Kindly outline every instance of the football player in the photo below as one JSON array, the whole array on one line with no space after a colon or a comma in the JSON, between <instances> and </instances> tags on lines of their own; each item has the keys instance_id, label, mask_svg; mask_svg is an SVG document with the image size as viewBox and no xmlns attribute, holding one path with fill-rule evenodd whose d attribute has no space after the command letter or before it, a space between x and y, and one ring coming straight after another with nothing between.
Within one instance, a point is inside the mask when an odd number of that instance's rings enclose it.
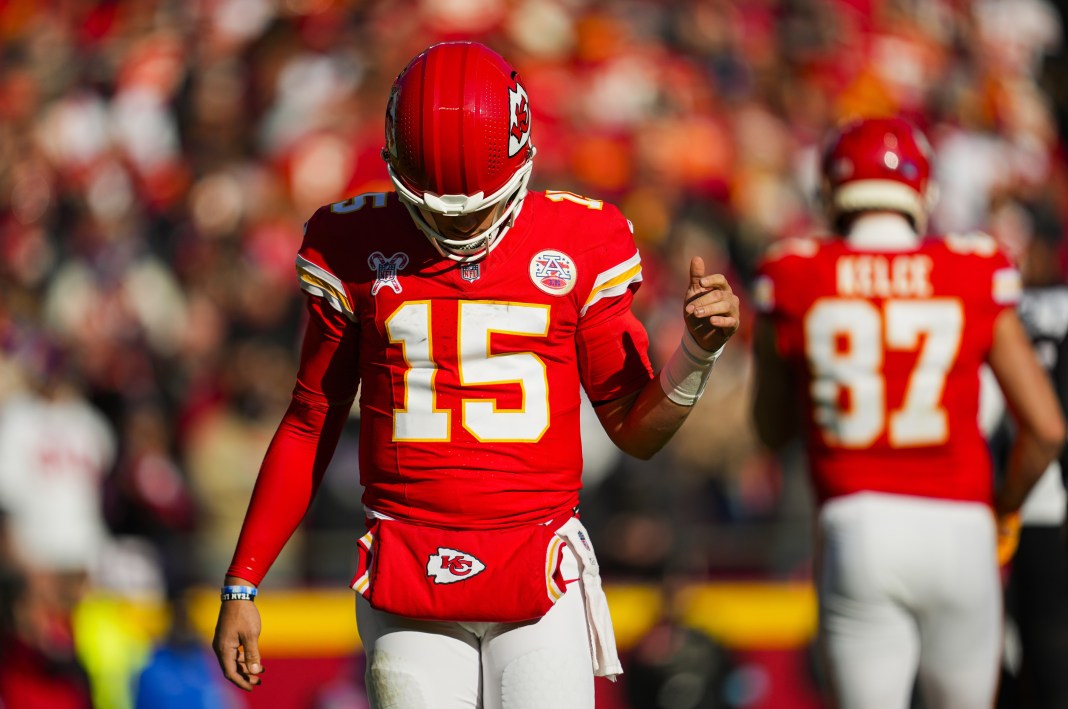
<instances>
[{"instance_id":1,"label":"football player","mask_svg":"<svg viewBox=\"0 0 1068 709\"><path fill-rule=\"evenodd\" d=\"M755 287L759 315L754 336L758 377L753 411L759 435L769 446L778 449L802 432L818 509L816 568L820 643L835 704L840 708L907 708L916 683L929 709L991 707L998 675L1002 614L999 564L1011 556L1023 499L1064 442L1065 429L1059 405L1014 310L1020 291L1019 274L989 236L976 234L925 237L925 223L933 198L930 148L921 133L903 119L879 118L851 122L835 134L822 158L823 198L834 237L780 241L764 258ZM1002 485L994 489L988 449L978 423L980 366L989 363L1020 428Z\"/></svg>"},{"instance_id":2,"label":"football player","mask_svg":"<svg viewBox=\"0 0 1068 709\"><path fill-rule=\"evenodd\" d=\"M629 308L643 273L629 222L610 204L566 191L528 191L535 155L528 93L521 77L502 57L479 43L451 42L433 45L415 57L396 79L387 102L384 157L396 191L365 194L319 209L308 222L296 265L310 314L293 399L266 454L224 587L214 646L226 678L248 691L262 681L256 588L309 507L359 389L360 467L368 532L360 539L355 579L357 626L368 658L366 681L371 706L449 709L593 708L595 675L613 677L621 672L592 544L577 515L582 464L579 437L580 389L585 389L612 441L629 454L647 459L668 441L701 395L720 350L738 326L738 300L723 275L705 273L703 261L695 256L680 311L687 328L682 344L657 375L651 370L646 332Z\"/></svg>"}]
</instances>

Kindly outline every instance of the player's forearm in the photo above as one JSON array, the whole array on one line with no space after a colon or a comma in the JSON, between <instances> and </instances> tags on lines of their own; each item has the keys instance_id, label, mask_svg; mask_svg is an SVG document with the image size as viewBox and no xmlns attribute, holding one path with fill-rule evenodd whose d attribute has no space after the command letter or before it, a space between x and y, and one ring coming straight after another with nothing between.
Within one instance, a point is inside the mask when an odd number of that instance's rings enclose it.
<instances>
[{"instance_id":1,"label":"player's forearm","mask_svg":"<svg viewBox=\"0 0 1068 709\"><path fill-rule=\"evenodd\" d=\"M653 378L637 393L597 407L597 412L609 436L622 451L639 459L648 459L664 447L690 414L693 407L675 403L666 396L658 378Z\"/></svg>"},{"instance_id":2,"label":"player's forearm","mask_svg":"<svg viewBox=\"0 0 1068 709\"><path fill-rule=\"evenodd\" d=\"M1005 397L1017 425L1018 433L1007 464L1005 481L995 497L996 511L1003 514L1019 509L1031 488L1055 457L1060 453L1065 441L1065 424L1060 403L1051 385L1048 375L1039 362L1023 327L1014 311L1007 310L1000 314L995 322L994 338L988 361Z\"/></svg>"},{"instance_id":3,"label":"player's forearm","mask_svg":"<svg viewBox=\"0 0 1068 709\"><path fill-rule=\"evenodd\" d=\"M227 573L257 586L299 525L314 498L326 468L334 452L349 410L349 405L315 406L295 396L266 453L246 515L235 553Z\"/></svg>"},{"instance_id":4,"label":"player's forearm","mask_svg":"<svg viewBox=\"0 0 1068 709\"><path fill-rule=\"evenodd\" d=\"M1064 442L1063 427L1060 437L1049 435L1041 436L1030 430L1022 430L1017 436L1009 456L1004 480L995 497L995 511L1001 514L1011 513L1019 510L1033 486L1060 452Z\"/></svg>"}]
</instances>

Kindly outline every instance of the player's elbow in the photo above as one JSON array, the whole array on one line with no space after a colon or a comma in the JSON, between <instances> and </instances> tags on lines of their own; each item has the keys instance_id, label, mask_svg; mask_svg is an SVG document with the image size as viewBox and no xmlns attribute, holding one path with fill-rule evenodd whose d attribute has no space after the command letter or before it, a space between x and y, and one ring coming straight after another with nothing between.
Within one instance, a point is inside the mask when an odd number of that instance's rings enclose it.
<instances>
[{"instance_id":1,"label":"player's elbow","mask_svg":"<svg viewBox=\"0 0 1068 709\"><path fill-rule=\"evenodd\" d=\"M1033 424L1032 435L1044 454L1048 456L1051 461L1061 453L1066 441L1067 431L1064 417L1059 411L1057 415L1047 417Z\"/></svg>"},{"instance_id":2,"label":"player's elbow","mask_svg":"<svg viewBox=\"0 0 1068 709\"><path fill-rule=\"evenodd\" d=\"M623 453L641 460L648 460L663 448L668 439L631 433L629 435L620 433L616 435L609 435L613 442Z\"/></svg>"},{"instance_id":3,"label":"player's elbow","mask_svg":"<svg viewBox=\"0 0 1068 709\"><path fill-rule=\"evenodd\" d=\"M1029 451L1029 455L1036 465L1037 469L1044 470L1061 452L1065 444L1066 435L1066 427L1064 419L1059 410L1042 417L1019 422L1020 427L1017 445L1023 450Z\"/></svg>"},{"instance_id":4,"label":"player's elbow","mask_svg":"<svg viewBox=\"0 0 1068 709\"><path fill-rule=\"evenodd\" d=\"M663 444L659 445L635 445L619 446L624 453L641 460L649 460L658 452L663 448Z\"/></svg>"},{"instance_id":5,"label":"player's elbow","mask_svg":"<svg viewBox=\"0 0 1068 709\"><path fill-rule=\"evenodd\" d=\"M789 408L784 400L772 407L759 400L754 407L752 419L756 435L762 444L773 452L779 452L788 446L799 434L795 419L789 415Z\"/></svg>"},{"instance_id":6,"label":"player's elbow","mask_svg":"<svg viewBox=\"0 0 1068 709\"><path fill-rule=\"evenodd\" d=\"M758 419L755 428L757 437L764 446L771 451L776 453L781 451L788 446L795 436L793 431L781 426L774 426L761 425Z\"/></svg>"}]
</instances>

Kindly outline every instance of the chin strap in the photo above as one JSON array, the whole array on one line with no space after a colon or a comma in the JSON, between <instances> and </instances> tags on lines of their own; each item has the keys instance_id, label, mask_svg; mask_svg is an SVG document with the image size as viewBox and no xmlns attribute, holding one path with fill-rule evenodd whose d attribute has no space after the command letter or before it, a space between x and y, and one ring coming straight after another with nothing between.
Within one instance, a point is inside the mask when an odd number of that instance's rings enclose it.
<instances>
[{"instance_id":1,"label":"chin strap","mask_svg":"<svg viewBox=\"0 0 1068 709\"><path fill-rule=\"evenodd\" d=\"M515 199L512 206L506 210L503 216L479 237L480 242L485 242L486 246L468 254L448 248L447 242L427 220L418 208L406 199L401 199L416 225L440 255L458 263L469 263L481 260L501 242L514 223L524 204L527 191L524 187Z\"/></svg>"}]
</instances>

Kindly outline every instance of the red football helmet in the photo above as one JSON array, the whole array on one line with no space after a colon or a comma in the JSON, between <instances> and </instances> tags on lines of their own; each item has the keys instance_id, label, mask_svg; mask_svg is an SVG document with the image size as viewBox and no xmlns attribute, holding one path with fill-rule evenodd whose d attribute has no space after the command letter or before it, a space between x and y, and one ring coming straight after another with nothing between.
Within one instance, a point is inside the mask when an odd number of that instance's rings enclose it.
<instances>
[{"instance_id":1,"label":"red football helmet","mask_svg":"<svg viewBox=\"0 0 1068 709\"><path fill-rule=\"evenodd\" d=\"M496 245L514 221L526 195L535 152L530 135L531 121L527 94L516 71L499 55L478 42L447 42L433 45L414 58L395 80L387 107L384 158L396 190L418 226L442 255L462 263L482 258ZM449 230L447 236L441 225L451 219L477 225L477 231Z\"/></svg>"},{"instance_id":2,"label":"red football helmet","mask_svg":"<svg viewBox=\"0 0 1068 709\"><path fill-rule=\"evenodd\" d=\"M823 195L830 222L835 226L843 214L864 210L884 209L902 212L912 219L917 232L924 232L927 215L935 200L936 190L931 178L932 151L924 135L909 123L899 118L868 118L849 123L837 131L824 154L822 163Z\"/></svg>"}]
</instances>

